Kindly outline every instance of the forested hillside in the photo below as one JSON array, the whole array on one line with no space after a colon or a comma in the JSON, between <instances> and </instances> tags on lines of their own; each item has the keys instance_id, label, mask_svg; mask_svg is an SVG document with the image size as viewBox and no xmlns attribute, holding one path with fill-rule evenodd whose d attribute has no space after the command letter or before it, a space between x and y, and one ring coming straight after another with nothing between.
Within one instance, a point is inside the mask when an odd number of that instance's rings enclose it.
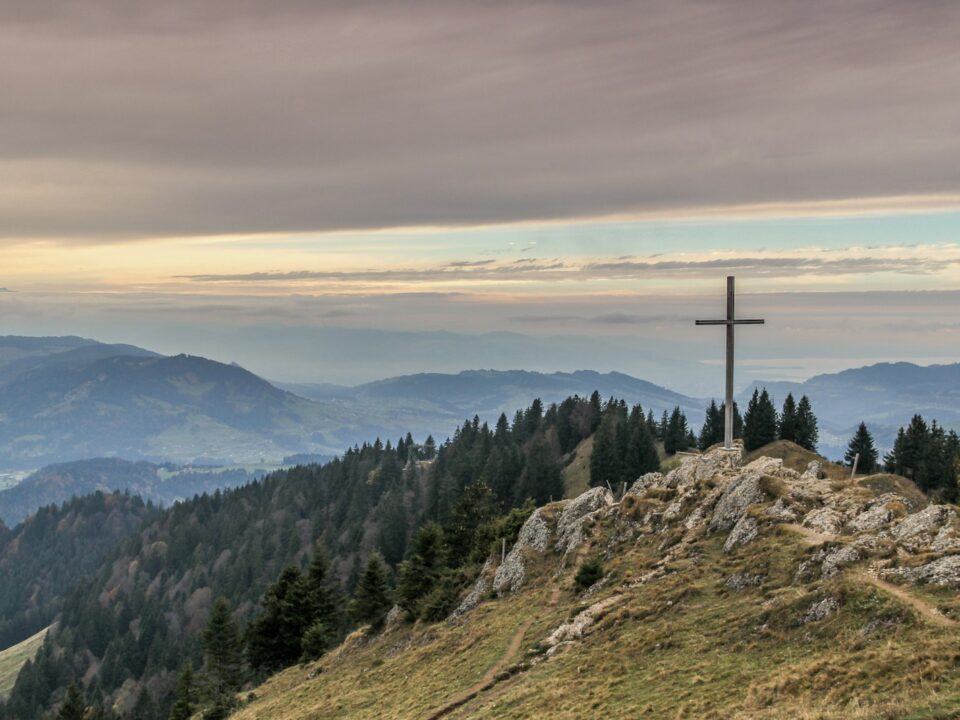
<instances>
[{"instance_id":1,"label":"forested hillside","mask_svg":"<svg viewBox=\"0 0 960 720\"><path fill-rule=\"evenodd\" d=\"M108 495L97 493L68 502L62 506L46 506L11 531L0 525L0 649L16 644L50 624L62 607L65 594L81 579L96 571L120 541L136 532L153 510L139 498L119 493Z\"/></svg>"},{"instance_id":2,"label":"forested hillside","mask_svg":"<svg viewBox=\"0 0 960 720\"><path fill-rule=\"evenodd\" d=\"M123 491L159 505L167 506L178 500L189 498L202 493L244 484L257 477L254 472L241 468L197 467L181 467L171 464L159 465L143 461L134 462L116 458L96 458L46 466L35 472L13 487L0 491L0 519L9 525L15 525L43 506L62 503L76 497L102 492L109 494L115 491Z\"/></svg>"},{"instance_id":3,"label":"forested hillside","mask_svg":"<svg viewBox=\"0 0 960 720\"><path fill-rule=\"evenodd\" d=\"M173 701L175 675L188 659L202 667L199 637L217 597L228 599L235 619L243 623L258 615L262 593L289 564L304 566L319 545L331 558L333 575L351 592L369 552L378 551L393 569L409 554L407 546L417 527L433 521L451 538L465 538L454 585L445 588L453 597L478 569L479 558L469 551L510 508L563 496L561 468L573 449L606 421L614 437L624 437L630 452L649 452L648 424L634 423L629 434L616 432L621 423L626 431L630 417L645 417L640 407L631 412L621 402L602 403L596 394L590 399L573 398L546 408L538 401L509 421L505 416L492 428L475 420L464 424L450 440L437 447L430 439L418 445L409 435L395 444L377 442L355 448L326 465L297 467L276 473L243 487L196 498L158 514L121 547L66 600L59 625L36 660L25 667L0 718L41 718L59 704L69 683L80 684L92 704L125 716L165 717ZM486 517L474 503L471 487L487 494ZM630 462L620 472L634 473Z\"/></svg>"}]
</instances>

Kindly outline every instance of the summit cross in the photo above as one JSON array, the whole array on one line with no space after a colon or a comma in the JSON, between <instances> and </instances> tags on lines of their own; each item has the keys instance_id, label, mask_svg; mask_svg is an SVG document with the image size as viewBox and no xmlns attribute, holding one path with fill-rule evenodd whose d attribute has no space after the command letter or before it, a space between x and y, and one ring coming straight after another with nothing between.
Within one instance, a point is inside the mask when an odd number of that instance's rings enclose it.
<instances>
[{"instance_id":1,"label":"summit cross","mask_svg":"<svg viewBox=\"0 0 960 720\"><path fill-rule=\"evenodd\" d=\"M733 448L734 409L733 393L734 385L734 325L760 325L766 322L762 319L735 319L735 276L727 276L727 300L726 319L718 320L696 320L695 325L721 325L726 327L726 381L724 427L724 447L729 450Z\"/></svg>"}]
</instances>

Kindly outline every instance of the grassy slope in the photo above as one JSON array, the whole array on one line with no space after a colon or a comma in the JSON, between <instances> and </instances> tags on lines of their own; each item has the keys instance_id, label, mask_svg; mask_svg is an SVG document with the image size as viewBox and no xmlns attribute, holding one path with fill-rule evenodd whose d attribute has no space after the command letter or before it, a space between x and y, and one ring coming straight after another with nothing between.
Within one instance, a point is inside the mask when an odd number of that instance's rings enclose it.
<instances>
[{"instance_id":1,"label":"grassy slope","mask_svg":"<svg viewBox=\"0 0 960 720\"><path fill-rule=\"evenodd\" d=\"M28 660L33 658L42 645L48 629L44 629L33 636L19 643L0 652L0 698L5 697L12 689L20 669Z\"/></svg>"},{"instance_id":2,"label":"grassy slope","mask_svg":"<svg viewBox=\"0 0 960 720\"><path fill-rule=\"evenodd\" d=\"M721 552L722 536L708 535L697 542L698 555L676 562L673 573L651 583L624 590L622 583L640 575L660 554L661 535L643 536L635 543L617 543L610 527L595 533L596 547L611 550L607 568L614 580L587 602L572 593L572 568L557 576L559 557L548 552L520 595L483 602L463 626L404 627L369 641L359 641L309 667L289 669L255 690L257 698L235 717L246 719L347 718L423 718L470 687L500 658L517 628L531 617L534 623L523 639L528 658L502 681L445 717L550 718L949 718L960 712L960 627L935 627L894 596L859 580L854 572L806 584L794 584L794 572L803 558L816 551L794 533L778 528L731 555ZM621 591L625 600L598 622L596 631L542 663L530 663L537 645L555 626L587 605ZM800 626L796 620L813 602L828 595L843 597L843 609L823 621ZM766 575L764 585L736 592L726 589L725 580L737 571ZM956 603L955 593L926 587L916 593L949 613ZM863 632L872 620L880 623L874 633Z\"/></svg>"},{"instance_id":3,"label":"grassy slope","mask_svg":"<svg viewBox=\"0 0 960 720\"><path fill-rule=\"evenodd\" d=\"M573 498L586 491L590 486L590 461L593 445L593 436L590 436L579 443L573 452L572 458L562 471L566 498Z\"/></svg>"}]
</instances>

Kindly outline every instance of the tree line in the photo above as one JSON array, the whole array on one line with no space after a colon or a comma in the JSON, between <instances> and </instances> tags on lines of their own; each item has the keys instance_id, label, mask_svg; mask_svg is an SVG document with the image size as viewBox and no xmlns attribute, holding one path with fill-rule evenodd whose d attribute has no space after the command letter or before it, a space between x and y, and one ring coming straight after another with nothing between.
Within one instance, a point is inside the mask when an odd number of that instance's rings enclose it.
<instances>
[{"instance_id":1,"label":"tree line","mask_svg":"<svg viewBox=\"0 0 960 720\"><path fill-rule=\"evenodd\" d=\"M798 403L791 393L787 394L779 414L767 389L755 389L748 403L745 414L741 416L739 408L734 402L734 438L742 438L746 452L753 451L779 439L793 442L815 453L819 440L818 422L809 399L805 394ZM719 405L712 399L706 411L698 442L699 449L703 451L724 441L725 413L725 403Z\"/></svg>"}]
</instances>

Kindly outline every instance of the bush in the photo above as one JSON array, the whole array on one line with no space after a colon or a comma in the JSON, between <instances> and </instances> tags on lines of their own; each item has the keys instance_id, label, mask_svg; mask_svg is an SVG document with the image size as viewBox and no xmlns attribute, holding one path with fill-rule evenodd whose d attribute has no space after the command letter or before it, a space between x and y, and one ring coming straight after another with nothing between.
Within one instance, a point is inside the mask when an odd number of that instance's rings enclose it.
<instances>
[{"instance_id":1,"label":"bush","mask_svg":"<svg viewBox=\"0 0 960 720\"><path fill-rule=\"evenodd\" d=\"M597 583L604 576L604 570L603 565L599 558L592 558L584 561L581 565L575 578L575 583L578 591L583 591Z\"/></svg>"}]
</instances>

